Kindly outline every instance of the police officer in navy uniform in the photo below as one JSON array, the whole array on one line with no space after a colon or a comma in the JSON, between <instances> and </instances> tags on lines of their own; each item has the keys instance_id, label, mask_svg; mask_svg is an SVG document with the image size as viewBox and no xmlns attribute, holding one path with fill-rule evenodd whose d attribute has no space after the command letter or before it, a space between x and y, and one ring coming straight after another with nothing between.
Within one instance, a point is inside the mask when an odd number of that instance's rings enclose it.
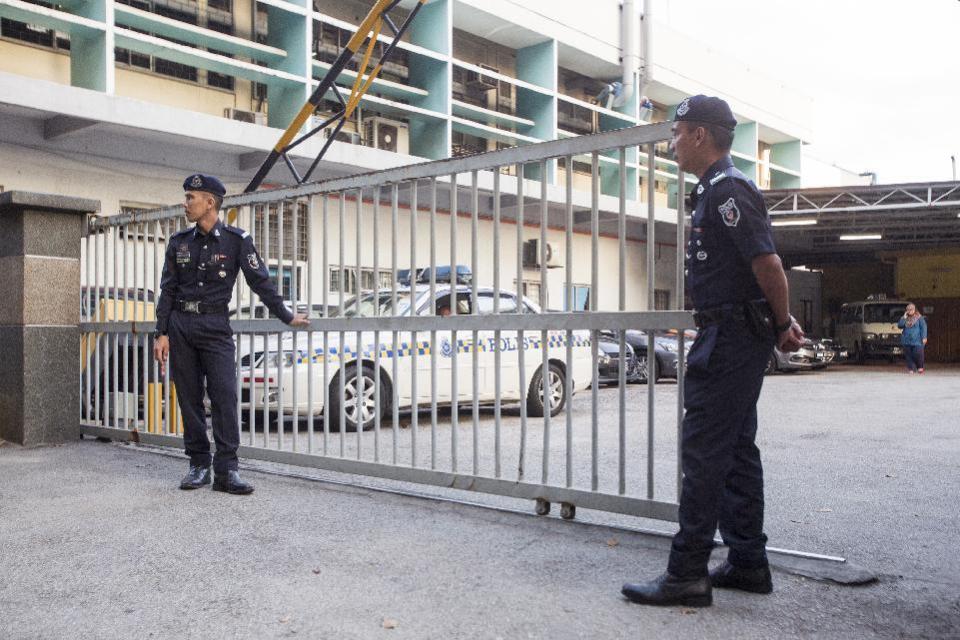
<instances>
[{"instance_id":1,"label":"police officer in navy uniform","mask_svg":"<svg viewBox=\"0 0 960 640\"><path fill-rule=\"evenodd\" d=\"M274 315L290 326L305 326L310 323L303 314L294 315L283 303L248 233L238 228L223 224L218 217L226 187L216 177L194 174L184 181L186 217L194 226L174 234L168 243L162 275L153 354L164 372L170 354L171 374L176 387L184 423L184 450L190 459L189 471L180 484L180 489L195 489L211 483L210 471L211 457L204 407L204 381L210 400L216 451L212 458L214 475L213 489L234 494L250 494L254 487L239 477L237 453L240 438L237 405L235 347L228 318L228 308L237 275L241 270L247 282Z\"/></svg>"},{"instance_id":2,"label":"police officer in navy uniform","mask_svg":"<svg viewBox=\"0 0 960 640\"><path fill-rule=\"evenodd\" d=\"M730 155L736 121L726 101L698 94L681 102L676 112L671 147L681 170L701 178L691 197L694 206L691 232L686 253L687 288L692 299L698 333L689 353L684 392L685 414L682 427L682 487L679 509L679 531L674 537L666 573L649 582L623 585L622 593L633 602L655 605L709 606L712 602L712 587L739 589L755 593L771 593L772 581L765 551L766 536L763 531L763 478L759 451L756 445L757 406L766 364L775 343L784 351L797 351L805 335L788 311L788 282L773 243L770 223L761 194L752 181L734 167ZM730 551L724 564L708 572L708 564L717 527Z\"/></svg>"}]
</instances>

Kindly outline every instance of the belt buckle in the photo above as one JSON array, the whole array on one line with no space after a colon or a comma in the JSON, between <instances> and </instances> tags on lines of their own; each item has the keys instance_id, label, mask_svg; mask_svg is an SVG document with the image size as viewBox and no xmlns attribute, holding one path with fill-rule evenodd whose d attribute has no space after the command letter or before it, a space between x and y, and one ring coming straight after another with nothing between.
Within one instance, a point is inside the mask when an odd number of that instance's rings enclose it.
<instances>
[{"instance_id":1,"label":"belt buckle","mask_svg":"<svg viewBox=\"0 0 960 640\"><path fill-rule=\"evenodd\" d=\"M199 314L200 312L199 301L184 301L183 306L183 310L186 312L196 313Z\"/></svg>"}]
</instances>

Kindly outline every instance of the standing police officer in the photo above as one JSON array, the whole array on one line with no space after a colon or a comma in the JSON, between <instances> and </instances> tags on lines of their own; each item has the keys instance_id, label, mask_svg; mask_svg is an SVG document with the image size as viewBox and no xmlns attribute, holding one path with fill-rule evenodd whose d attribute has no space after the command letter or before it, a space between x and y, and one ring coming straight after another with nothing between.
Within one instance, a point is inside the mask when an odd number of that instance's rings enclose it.
<instances>
[{"instance_id":1,"label":"standing police officer","mask_svg":"<svg viewBox=\"0 0 960 640\"><path fill-rule=\"evenodd\" d=\"M217 177L194 174L184 181L186 218L195 226L172 235L167 247L161 282L161 294L157 305L154 356L164 372L168 355L172 352L172 377L177 389L184 425L185 452L190 459L189 471L180 484L180 489L195 489L210 483L211 456L204 407L204 380L210 400L216 452L213 457L213 490L248 495L254 488L239 477L237 452L240 437L237 410L235 347L228 318L228 306L238 272L242 270L246 280L272 313L291 326L305 326L310 323L303 314L294 315L283 303L248 233L222 223L218 216L226 188Z\"/></svg>"},{"instance_id":2,"label":"standing police officer","mask_svg":"<svg viewBox=\"0 0 960 640\"><path fill-rule=\"evenodd\" d=\"M765 550L766 536L763 532L763 482L760 455L756 445L757 405L767 361L774 343L783 351L797 351L805 335L788 311L788 283L775 249L770 224L761 194L753 182L733 166L730 154L736 121L727 103L718 98L699 95L685 99L677 108L671 147L681 170L701 178L691 198L695 204L686 256L688 290L692 299L699 332L689 354L684 393L685 412L682 430L682 470L684 474L679 509L679 532L674 536L667 572L651 582L624 585L621 592L633 602L655 605L709 606L712 602L712 587L731 588L757 593L771 593L772 583ZM708 573L708 563L717 526L729 551L727 561Z\"/></svg>"}]
</instances>

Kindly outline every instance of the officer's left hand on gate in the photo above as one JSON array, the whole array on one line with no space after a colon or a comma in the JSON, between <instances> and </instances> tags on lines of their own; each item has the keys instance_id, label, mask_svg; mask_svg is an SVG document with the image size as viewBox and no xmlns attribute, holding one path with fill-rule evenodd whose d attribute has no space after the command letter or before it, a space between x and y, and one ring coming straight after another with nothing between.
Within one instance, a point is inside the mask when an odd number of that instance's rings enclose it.
<instances>
[{"instance_id":1,"label":"officer's left hand on gate","mask_svg":"<svg viewBox=\"0 0 960 640\"><path fill-rule=\"evenodd\" d=\"M305 327L309 326L310 322L309 317L305 314L295 314L293 318L289 323L289 326L296 327Z\"/></svg>"},{"instance_id":2,"label":"officer's left hand on gate","mask_svg":"<svg viewBox=\"0 0 960 640\"><path fill-rule=\"evenodd\" d=\"M790 328L782 332L778 337L778 348L783 352L796 352L802 345L805 338L805 333L796 321L792 321Z\"/></svg>"}]
</instances>

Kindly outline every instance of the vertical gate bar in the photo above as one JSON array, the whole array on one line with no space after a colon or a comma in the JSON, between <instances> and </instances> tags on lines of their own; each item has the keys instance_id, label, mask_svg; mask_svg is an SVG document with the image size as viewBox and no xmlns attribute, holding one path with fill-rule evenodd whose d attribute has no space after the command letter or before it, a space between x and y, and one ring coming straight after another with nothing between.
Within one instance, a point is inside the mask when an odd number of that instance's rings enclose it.
<instances>
[{"instance_id":1,"label":"vertical gate bar","mask_svg":"<svg viewBox=\"0 0 960 640\"><path fill-rule=\"evenodd\" d=\"M457 233L458 199L457 173L450 174L450 270L450 310L452 319L457 317L457 301L459 285L457 262ZM458 333L455 328L451 334L451 464L451 472L458 472L458 434L459 422L458 356L459 348Z\"/></svg>"},{"instance_id":2,"label":"vertical gate bar","mask_svg":"<svg viewBox=\"0 0 960 640\"><path fill-rule=\"evenodd\" d=\"M573 196L573 156L566 156L565 161L566 220L565 231L565 311L569 312L573 310L574 299L573 278L573 233L574 219ZM573 487L573 413L572 409L573 391L573 331L568 329L566 333L566 356L567 370L565 395L568 404L566 409L565 478L566 487Z\"/></svg>"},{"instance_id":3,"label":"vertical gate bar","mask_svg":"<svg viewBox=\"0 0 960 640\"><path fill-rule=\"evenodd\" d=\"M130 267L129 244L129 224L123 226L123 230L121 254L123 262L122 275L123 310L123 322L131 322L129 303L130 284L129 271ZM130 379L130 331L125 331L124 336L122 391L123 405L123 417L125 430L130 430L130 412L129 401Z\"/></svg>"},{"instance_id":4,"label":"vertical gate bar","mask_svg":"<svg viewBox=\"0 0 960 640\"><path fill-rule=\"evenodd\" d=\"M112 367L112 375L107 389L108 405L105 409L105 415L109 415L115 429L119 429L119 402L118 398L119 392L119 334L115 332L112 336L112 348L107 366L108 370ZM112 306L115 310L120 301L119 286L119 226L111 226L111 231L113 286ZM120 314L114 311L115 320L120 318Z\"/></svg>"},{"instance_id":5,"label":"vertical gate bar","mask_svg":"<svg viewBox=\"0 0 960 640\"><path fill-rule=\"evenodd\" d=\"M321 231L322 253L321 294L324 317L329 317L329 285L330 275L328 238L329 234L329 195L325 193L322 197L322 212ZM328 449L331 417L330 413L329 364L330 357L329 340L329 332L325 329L322 334L322 349L323 419L322 454L328 456ZM340 301L338 305L338 315L342 309L342 271L339 275L340 282L338 285Z\"/></svg>"},{"instance_id":6,"label":"vertical gate bar","mask_svg":"<svg viewBox=\"0 0 960 640\"><path fill-rule=\"evenodd\" d=\"M141 332L135 328L140 321L140 282L139 275L141 263L140 246L140 223L133 223L127 227L133 229L133 311L134 332L133 337L134 343L132 352L133 360L133 380L132 387L134 400L133 415L133 424L135 429L138 425L139 413L140 369L140 352Z\"/></svg>"},{"instance_id":7,"label":"vertical gate bar","mask_svg":"<svg viewBox=\"0 0 960 640\"><path fill-rule=\"evenodd\" d=\"M618 310L622 312L626 310L626 191L627 181L626 158L626 148L622 146L619 150L619 207L618 216L619 276L619 297ZM620 330L619 334L620 360L618 394L619 437L618 444L618 493L623 496L626 491L626 363L625 332Z\"/></svg>"},{"instance_id":8,"label":"vertical gate bar","mask_svg":"<svg viewBox=\"0 0 960 640\"><path fill-rule=\"evenodd\" d=\"M418 365L419 333L414 330L410 338L411 368L411 421L410 425L411 433L411 467L417 468L417 448L418 412L419 408L418 395ZM416 292L417 246L418 182L415 178L411 183L410 205L410 291L409 312L412 317L415 313ZM393 274L394 279L397 274Z\"/></svg>"},{"instance_id":9,"label":"vertical gate bar","mask_svg":"<svg viewBox=\"0 0 960 640\"><path fill-rule=\"evenodd\" d=\"M254 447L256 434L256 370L256 333L250 332L247 336L249 354L247 368L249 378L248 389L248 406L247 410L249 435L248 436L249 445ZM255 245L259 246L260 240L256 225L256 207L252 205L246 208L248 214L246 218L247 228L253 237ZM243 314L241 308L238 308L237 317L242 319L245 315L248 320L252 316L253 293L251 289L248 293L248 299L247 312Z\"/></svg>"},{"instance_id":10,"label":"vertical gate bar","mask_svg":"<svg viewBox=\"0 0 960 640\"><path fill-rule=\"evenodd\" d=\"M599 224L599 154L595 150L592 154L591 171L591 269L590 311L594 312L598 311L599 283L599 263L598 246ZM591 490L596 491L598 487L599 474L598 463L598 396L597 381L599 377L598 364L598 331L593 329L591 335L592 364L593 370L591 393Z\"/></svg>"},{"instance_id":11,"label":"vertical gate bar","mask_svg":"<svg viewBox=\"0 0 960 640\"><path fill-rule=\"evenodd\" d=\"M435 470L437 465L437 390L438 386L436 353L437 349L437 334L436 330L430 330L430 369L431 391L431 469ZM430 315L436 316L436 226L437 204L437 180L435 176L430 181L431 189L430 232L430 242L429 253L430 257L429 272L430 276L429 285Z\"/></svg>"},{"instance_id":12,"label":"vertical gate bar","mask_svg":"<svg viewBox=\"0 0 960 640\"><path fill-rule=\"evenodd\" d=\"M283 344L284 340L284 332L276 332L278 358L276 363L277 375L277 450L283 450L285 445L285 412L284 399L285 357ZM278 201L277 220L277 289L280 293L282 298L287 299L284 295L284 252L285 234L284 225L287 209L287 204L285 200Z\"/></svg>"},{"instance_id":13,"label":"vertical gate bar","mask_svg":"<svg viewBox=\"0 0 960 640\"><path fill-rule=\"evenodd\" d=\"M236 391L236 413L241 432L240 436L242 440L242 404L243 382L242 353L243 334L231 331L235 343ZM234 299L234 316L237 320L241 320L242 287L244 278L237 278L231 297ZM238 226L245 223L238 211L238 216L234 223Z\"/></svg>"},{"instance_id":14,"label":"vertical gate bar","mask_svg":"<svg viewBox=\"0 0 960 640\"><path fill-rule=\"evenodd\" d=\"M686 221L685 206L686 202L685 191L685 179L684 172L678 169L678 189L676 247L676 308L682 311L685 307L685 225ZM679 503L682 487L682 467L681 463L682 443L682 427L684 416L684 397L686 360L685 337L685 330L678 330L677 399L677 462L676 479L677 499Z\"/></svg>"},{"instance_id":15,"label":"vertical gate bar","mask_svg":"<svg viewBox=\"0 0 960 640\"><path fill-rule=\"evenodd\" d=\"M523 282L523 267L522 260L523 246L524 194L524 163L517 163L517 200L515 257L516 261L516 279L517 313L525 313ZM525 476L526 467L527 421L528 416L526 400L525 342L524 332L521 328L517 333L518 373L520 396L520 416L521 420L520 441L518 460L518 480L522 481Z\"/></svg>"},{"instance_id":16,"label":"vertical gate bar","mask_svg":"<svg viewBox=\"0 0 960 640\"><path fill-rule=\"evenodd\" d=\"M292 413L292 448L295 453L299 450L299 397L298 390L299 384L300 330L293 330L291 334L292 342L292 365L291 369L292 385L291 395ZM296 199L291 202L292 208L291 216L292 220L292 246L290 259L291 273L291 301L292 311L295 315L298 311L299 297L299 280L297 276L299 265L299 222L301 201Z\"/></svg>"},{"instance_id":17,"label":"vertical gate bar","mask_svg":"<svg viewBox=\"0 0 960 640\"><path fill-rule=\"evenodd\" d=\"M176 422L171 426L171 420L173 412L173 408L171 405L171 399L169 373L169 359L163 375L164 413L164 433L168 434L176 431ZM168 219L163 222L163 236L169 245L171 238L173 225L171 220Z\"/></svg>"},{"instance_id":18,"label":"vertical gate bar","mask_svg":"<svg viewBox=\"0 0 960 640\"><path fill-rule=\"evenodd\" d=\"M549 480L551 414L553 405L552 392L552 383L549 362L549 330L541 330L541 398L544 409L543 424L542 484L547 484ZM547 160L541 160L539 168L540 176L540 295L539 304L543 313L547 313L548 303L547 262L547 238L548 216L547 187Z\"/></svg>"},{"instance_id":19,"label":"vertical gate bar","mask_svg":"<svg viewBox=\"0 0 960 640\"><path fill-rule=\"evenodd\" d=\"M493 216L493 285L494 291L493 312L496 317L500 312L501 281L500 272L501 214L501 167L495 167L493 171L493 203L494 207ZM501 394L502 390L501 365L501 330L494 330L494 476L499 479L502 475L501 462L502 451L501 434Z\"/></svg>"},{"instance_id":20,"label":"vertical gate bar","mask_svg":"<svg viewBox=\"0 0 960 640\"><path fill-rule=\"evenodd\" d=\"M143 421L144 431L148 428L148 391L149 373L151 368L148 356L148 344L150 340L150 334L141 331L138 339L141 351L141 365L143 372L140 388L142 392ZM149 223L140 223L142 233L138 235L138 242L142 244L142 253L143 257L142 266L143 299L140 309L140 320L146 323L149 319L146 314L148 285L147 280L147 236Z\"/></svg>"},{"instance_id":21,"label":"vertical gate bar","mask_svg":"<svg viewBox=\"0 0 960 640\"><path fill-rule=\"evenodd\" d=\"M87 332L81 336L84 347L82 355L83 361L83 374L78 382L82 390L83 405L81 409L81 419L87 423L91 422L91 413L93 402L91 369L93 364L93 358L91 350L91 344L96 334L92 332ZM93 256L91 231L89 227L90 219L85 220L86 228L81 240L81 247L84 258L83 262L84 268L84 280L86 288L86 317L82 317L81 321L93 322L93 295L96 285L93 275ZM81 293L81 303L84 301Z\"/></svg>"},{"instance_id":22,"label":"vertical gate bar","mask_svg":"<svg viewBox=\"0 0 960 640\"><path fill-rule=\"evenodd\" d=\"M91 312L91 320L95 322L102 321L98 312L101 299L106 299L106 277L101 288L100 267L101 256L104 261L104 272L106 272L106 265L104 245L105 234L104 230L98 230L94 238L94 279L96 296L90 308ZM100 357L100 339L106 340L105 335L94 333L94 379L93 383L94 389L93 407L95 423L105 427L105 422L101 418L100 408L101 380L103 376ZM159 287L155 290L160 292Z\"/></svg>"},{"instance_id":23,"label":"vertical gate bar","mask_svg":"<svg viewBox=\"0 0 960 640\"><path fill-rule=\"evenodd\" d=\"M355 398L354 396L357 426L356 437L357 459L360 459L362 450L363 416L365 385L365 378L362 365L364 355L363 334L357 330L355 340ZM364 293L362 278L362 240L363 188L357 190L356 201L356 215L355 226L356 230L355 245L356 276L357 286L357 307L359 316L360 300ZM374 307L378 306L375 288L373 292Z\"/></svg>"},{"instance_id":24,"label":"vertical gate bar","mask_svg":"<svg viewBox=\"0 0 960 640\"><path fill-rule=\"evenodd\" d=\"M647 310L655 310L656 266L655 208L655 145L651 142L647 148L648 190L646 240L648 289L647 294ZM647 473L647 498L654 499L654 480L655 392L657 372L654 331L648 331L647 336L648 365L647 386L648 412Z\"/></svg>"},{"instance_id":25,"label":"vertical gate bar","mask_svg":"<svg viewBox=\"0 0 960 640\"><path fill-rule=\"evenodd\" d=\"M374 377L374 461L379 463L380 453L380 443L381 413L379 409L381 405L380 388L381 381L380 374L380 346L381 342L379 330L374 330L373 335ZM379 185L374 187L373 196L373 262L374 284L374 315L379 317L379 238L380 234L379 223L381 190Z\"/></svg>"},{"instance_id":26,"label":"vertical gate bar","mask_svg":"<svg viewBox=\"0 0 960 640\"><path fill-rule=\"evenodd\" d=\"M345 401L345 377L348 373L346 354L344 347L346 333L341 329L338 333L338 341L337 348L339 357L338 362L338 409L339 415L335 417L339 426L339 454L342 459L345 455L346 408ZM340 199L339 208L339 261L341 308L343 314L343 296L349 277L344 263L345 255L345 240L346 226L345 219L347 191L339 192ZM356 281L356 313L359 314L359 283Z\"/></svg>"},{"instance_id":27,"label":"vertical gate bar","mask_svg":"<svg viewBox=\"0 0 960 640\"><path fill-rule=\"evenodd\" d=\"M391 305L392 313L396 314L398 292L396 276L398 265L398 221L399 199L399 184L395 183L391 185ZM392 388L392 464L397 465L399 434L399 399L396 381L399 373L398 346L399 333L395 329L392 333L392 377L394 381Z\"/></svg>"},{"instance_id":28,"label":"vertical gate bar","mask_svg":"<svg viewBox=\"0 0 960 640\"><path fill-rule=\"evenodd\" d=\"M471 176L471 304L471 314L478 315L478 259L479 249L478 228L479 206L478 173L474 169ZM472 439L473 475L479 475L479 363L478 359L479 349L479 332L475 330L472 333L471 364L472 368Z\"/></svg>"},{"instance_id":29,"label":"vertical gate bar","mask_svg":"<svg viewBox=\"0 0 960 640\"><path fill-rule=\"evenodd\" d=\"M165 260L165 253L161 249L161 222L158 220L153 222L153 241L152 245L153 251L154 289L154 296L153 309L154 321L156 321L156 311L160 293L160 283L163 264ZM160 377L159 372L159 365L155 359L151 357L152 365L152 377L154 389L151 393L151 397L156 397ZM161 422L159 419L155 427L158 433L162 432ZM156 419L158 412L155 408L155 412L151 415L151 419ZM159 410L162 417L162 406ZM155 398L155 402L159 402L159 398Z\"/></svg>"},{"instance_id":30,"label":"vertical gate bar","mask_svg":"<svg viewBox=\"0 0 960 640\"><path fill-rule=\"evenodd\" d=\"M269 366L270 344L271 334L264 332L263 337L263 389L264 393L263 410L263 436L264 448L269 448L270 423L269 419L271 386L270 385ZM263 262L269 271L270 249L270 214L275 208L273 204L267 203L261 205L261 216L263 233L262 256ZM250 300L251 312L253 311L253 296ZM279 344L276 351L279 353Z\"/></svg>"},{"instance_id":31,"label":"vertical gate bar","mask_svg":"<svg viewBox=\"0 0 960 640\"><path fill-rule=\"evenodd\" d=\"M315 426L315 411L314 404L315 398L314 381L315 369L314 365L315 355L312 326L314 298L313 294L314 282L313 271L314 257L312 232L313 228L314 205L316 196L312 195L307 198L307 210L305 224L307 263L306 273L307 277L306 291L307 309L307 315L311 322L311 327L307 332L307 345L306 349L307 359L307 374L308 436L307 453L314 453Z\"/></svg>"}]
</instances>

